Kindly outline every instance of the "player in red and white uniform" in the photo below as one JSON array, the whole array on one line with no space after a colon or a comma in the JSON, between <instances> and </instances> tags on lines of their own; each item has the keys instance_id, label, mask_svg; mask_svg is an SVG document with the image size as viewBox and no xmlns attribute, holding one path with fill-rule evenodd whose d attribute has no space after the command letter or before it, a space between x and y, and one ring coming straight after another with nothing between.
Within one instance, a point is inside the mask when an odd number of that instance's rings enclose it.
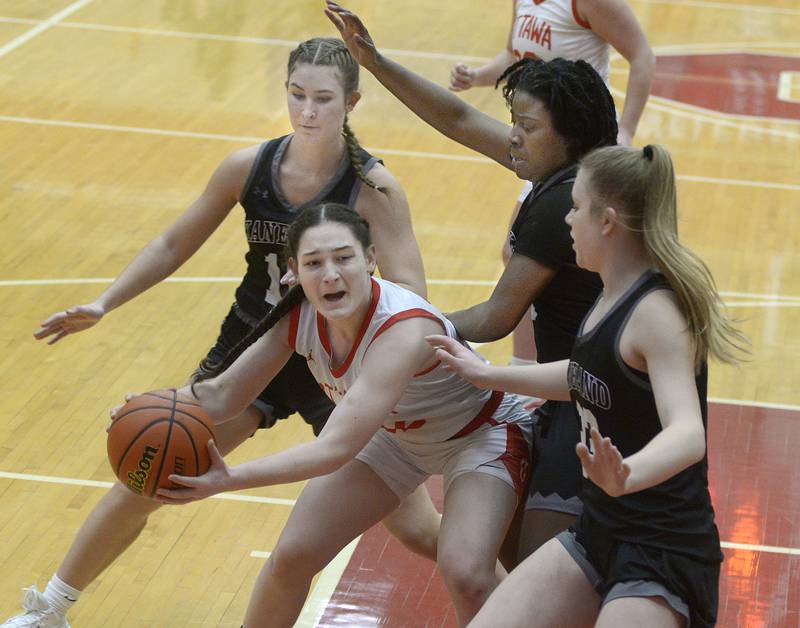
<instances>
[{"instance_id":1,"label":"player in red and white uniform","mask_svg":"<svg viewBox=\"0 0 800 628\"><path fill-rule=\"evenodd\" d=\"M245 625L292 626L302 607L313 577L351 540L382 519L431 474L444 475L445 499L438 548L438 564L462 625L468 623L498 583L495 567L500 546L526 484L532 422L515 397L475 387L438 362L425 337L437 333L457 338L454 326L426 300L398 285L370 277L375 268L375 251L370 242L368 224L355 212L342 205L328 204L304 211L290 226L288 237L289 265L299 282L255 329L252 337L261 337L231 364L223 361L215 378L192 386L197 397L217 422L234 415L260 391L295 352L304 357L314 377L336 405L318 439L229 469L212 444L212 468L199 478L171 476L172 480L188 488L158 491L160 498L169 503L183 503L225 491L311 479L304 489L277 544L258 579L245 619Z\"/></svg>"},{"instance_id":2,"label":"player in red and white uniform","mask_svg":"<svg viewBox=\"0 0 800 628\"><path fill-rule=\"evenodd\" d=\"M453 91L461 91L478 86L493 86L507 68L516 61L527 57L540 58L546 61L559 57L574 61L583 60L591 64L604 80L608 82L610 49L614 48L630 63L630 71L623 112L619 122L619 144L630 144L649 95L655 68L655 58L644 33L629 5L622 0L512 0L512 22L505 48L486 65L474 68L460 62L452 69L450 87Z\"/></svg>"}]
</instances>

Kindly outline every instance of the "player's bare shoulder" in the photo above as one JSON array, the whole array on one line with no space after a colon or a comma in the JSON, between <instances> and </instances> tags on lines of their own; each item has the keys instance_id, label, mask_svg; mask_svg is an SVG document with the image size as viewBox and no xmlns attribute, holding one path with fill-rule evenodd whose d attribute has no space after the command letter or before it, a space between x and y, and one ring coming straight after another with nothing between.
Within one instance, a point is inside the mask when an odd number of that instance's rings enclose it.
<instances>
[{"instance_id":1,"label":"player's bare shoulder","mask_svg":"<svg viewBox=\"0 0 800 628\"><path fill-rule=\"evenodd\" d=\"M261 145L256 145L237 150L230 154L220 165L220 169L224 169L231 180L241 184L237 186L237 191L241 191L246 182L260 151Z\"/></svg>"},{"instance_id":2,"label":"player's bare shoulder","mask_svg":"<svg viewBox=\"0 0 800 628\"><path fill-rule=\"evenodd\" d=\"M215 189L237 199L245 184L259 152L260 146L256 145L235 151L226 157L216 168L209 182L209 188Z\"/></svg>"},{"instance_id":3,"label":"player's bare shoulder","mask_svg":"<svg viewBox=\"0 0 800 628\"><path fill-rule=\"evenodd\" d=\"M646 294L635 307L624 332L635 349L645 355L653 351L665 350L669 351L692 350L692 341L689 331L687 321L677 296L671 289L659 289Z\"/></svg>"}]
</instances>

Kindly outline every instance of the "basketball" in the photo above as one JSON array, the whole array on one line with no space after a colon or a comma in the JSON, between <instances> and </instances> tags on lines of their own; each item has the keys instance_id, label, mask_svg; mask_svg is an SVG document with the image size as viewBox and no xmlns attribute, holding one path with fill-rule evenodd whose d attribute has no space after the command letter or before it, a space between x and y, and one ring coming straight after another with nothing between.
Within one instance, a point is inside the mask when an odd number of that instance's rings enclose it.
<instances>
[{"instance_id":1,"label":"basketball","mask_svg":"<svg viewBox=\"0 0 800 628\"><path fill-rule=\"evenodd\" d=\"M213 421L198 402L178 395L175 389L163 389L144 393L129 400L117 413L108 431L107 448L109 461L116 476L129 490L144 497L153 498L158 488L173 488L177 486L167 479L171 473L188 476L203 475L211 465L207 445L209 439L215 438Z\"/></svg>"}]
</instances>

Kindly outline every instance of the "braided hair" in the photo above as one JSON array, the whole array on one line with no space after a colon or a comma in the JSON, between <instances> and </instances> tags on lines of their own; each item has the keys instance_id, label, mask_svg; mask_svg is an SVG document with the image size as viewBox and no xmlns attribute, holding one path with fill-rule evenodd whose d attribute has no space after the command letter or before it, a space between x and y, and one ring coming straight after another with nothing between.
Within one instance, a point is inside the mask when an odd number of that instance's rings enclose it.
<instances>
[{"instance_id":1,"label":"braided hair","mask_svg":"<svg viewBox=\"0 0 800 628\"><path fill-rule=\"evenodd\" d=\"M573 61L557 58L546 62L540 59L525 58L509 67L497 81L497 85L506 80L502 93L510 110L515 94L519 90L542 102L550 113L555 131L566 141L568 154L571 162L575 162L594 148L616 145L618 130L614 101L605 83L592 66L583 60Z\"/></svg>"},{"instance_id":2,"label":"braided hair","mask_svg":"<svg viewBox=\"0 0 800 628\"><path fill-rule=\"evenodd\" d=\"M342 40L335 38L313 38L302 42L290 53L288 63L287 76L291 75L297 65L302 64L325 66L337 68L340 81L346 98L358 90L359 76L359 66L350 53ZM363 162L359 153L361 147L345 116L342 133L351 163L359 179L372 188L388 194L388 189L379 186L367 176L363 169Z\"/></svg>"},{"instance_id":3,"label":"braided hair","mask_svg":"<svg viewBox=\"0 0 800 628\"><path fill-rule=\"evenodd\" d=\"M302 235L310 228L329 222L343 225L349 228L365 251L371 244L371 239L368 222L355 211L344 205L336 203L326 203L321 205L310 207L302 211L289 227L287 235L287 255L296 259L297 250ZM304 300L305 295L299 282L291 288L263 319L258 322L247 335L234 346L219 363L212 364L196 372L195 382L215 377L224 371L251 345L276 325L283 317Z\"/></svg>"}]
</instances>

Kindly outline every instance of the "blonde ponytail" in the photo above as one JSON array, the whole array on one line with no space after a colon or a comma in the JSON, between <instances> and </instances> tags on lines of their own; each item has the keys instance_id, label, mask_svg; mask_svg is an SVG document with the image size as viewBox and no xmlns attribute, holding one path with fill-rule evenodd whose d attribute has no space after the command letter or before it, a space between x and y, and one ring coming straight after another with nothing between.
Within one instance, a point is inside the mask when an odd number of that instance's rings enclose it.
<instances>
[{"instance_id":1,"label":"blonde ponytail","mask_svg":"<svg viewBox=\"0 0 800 628\"><path fill-rule=\"evenodd\" d=\"M726 315L712 275L706 264L692 251L679 241L677 223L677 200L674 170L670 155L661 145L648 145L642 150L620 146L603 148L592 152L580 162L589 175L593 207L614 207L627 228L641 232L646 249L654 266L662 273L676 294L695 342L695 360L698 364L709 355L725 363L738 363L748 351L749 341Z\"/></svg>"}]
</instances>

